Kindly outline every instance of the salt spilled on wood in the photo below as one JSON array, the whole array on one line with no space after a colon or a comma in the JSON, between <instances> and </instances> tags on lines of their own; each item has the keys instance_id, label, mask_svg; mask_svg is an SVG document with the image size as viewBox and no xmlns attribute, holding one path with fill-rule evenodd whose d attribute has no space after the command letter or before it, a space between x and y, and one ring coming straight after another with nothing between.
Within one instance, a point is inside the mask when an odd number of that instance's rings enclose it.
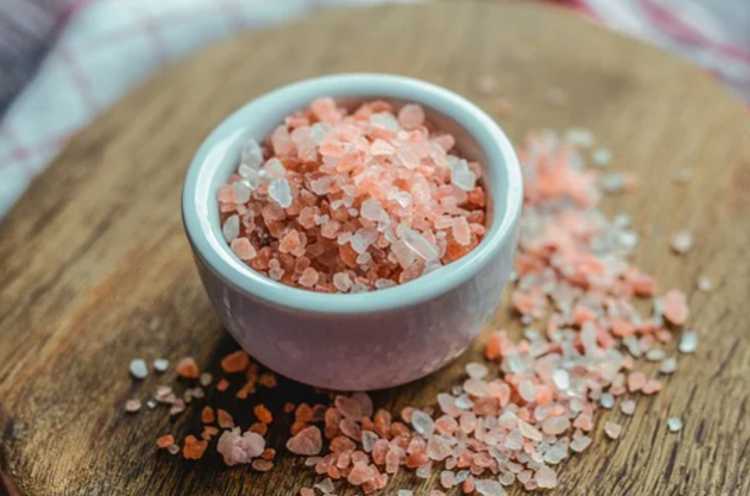
<instances>
[{"instance_id":1,"label":"salt spilled on wood","mask_svg":"<svg viewBox=\"0 0 750 496\"><path fill-rule=\"evenodd\" d=\"M518 319L525 327L522 339L514 340L501 328L490 333L484 346L485 363L469 362L460 381L436 396L437 407L405 407L398 416L384 409L375 409L368 394L338 395L328 405L285 404L283 413L294 415L286 450L306 458L304 463L323 479L301 490L299 495L334 494L340 484L355 486L367 495L385 489L394 475L405 468L424 480L435 474L442 489L459 488L464 494L501 495L515 483L530 491L559 486L555 467L593 444L597 421L603 416L603 434L613 440L625 435L624 426L601 413L617 406L626 417L635 414L637 397L656 394L663 386L658 378L639 370L639 361L659 363L659 374L671 374L677 370L677 360L665 350L673 345L672 327L682 328L689 316L685 294L674 289L658 297L655 280L631 264L629 254L635 244L619 242L630 231L629 220L620 215L610 222L597 207L604 188L596 172L585 167L580 150L594 141L584 129L560 137L552 133L534 134L519 152L525 178L525 202L511 298ZM265 447L265 433L277 414L258 404L254 407L256 421L244 433L227 411L204 409L201 438L189 434L182 442L183 457L199 459L212 439L219 436L218 450L228 464L243 463L260 472L272 469L275 451ZM227 394L230 376L242 377L237 399L251 399L255 386L276 387L274 375L262 372L244 352L233 352L221 361L224 376L214 383L218 394ZM391 243L406 262L432 260L434 243L410 226L397 226ZM369 238L368 230L385 218L381 200L360 205L359 216L372 224L351 231L340 246L355 244L364 251L379 240ZM175 369L182 378L208 387L214 377L201 371L193 358L180 359ZM160 386L147 404L152 409L159 403L184 410L185 404L170 387ZM365 283L349 270L333 272L330 283L343 292ZM381 133L398 127L400 118L383 112L369 116ZM683 354L696 351L697 333L683 328L678 348ZM173 454L180 452L180 445L167 434L158 446ZM333 218L319 210L304 221L327 226ZM258 167L257 151L251 145L242 165ZM640 313L634 300L649 299L654 303L650 314ZM299 270L305 284L315 285L314 277L308 264ZM193 401L205 397L201 385L186 389ZM666 422L673 433L682 428L682 420L674 416ZM279 131L274 135L283 149L292 138ZM413 108L404 125L412 126L421 119ZM320 101L318 112L337 112L336 108ZM413 490L388 488L389 493L408 496ZM281 215L280 211L266 204L266 216ZM387 146L380 144L376 155L393 153ZM439 220L450 231L455 221ZM316 184L318 192L330 188L331 184ZM430 495L446 494L434 488ZM227 234L235 235L231 223ZM314 147L303 147L311 155Z\"/></svg>"}]
</instances>

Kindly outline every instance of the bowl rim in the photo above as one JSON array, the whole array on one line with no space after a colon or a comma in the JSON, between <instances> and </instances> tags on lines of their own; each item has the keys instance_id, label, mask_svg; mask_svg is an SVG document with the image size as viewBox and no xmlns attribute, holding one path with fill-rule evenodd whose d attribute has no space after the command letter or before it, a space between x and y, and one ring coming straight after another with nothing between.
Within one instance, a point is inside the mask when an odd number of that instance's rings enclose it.
<instances>
[{"instance_id":1,"label":"bowl rim","mask_svg":"<svg viewBox=\"0 0 750 496\"><path fill-rule=\"evenodd\" d=\"M223 282L248 295L271 304L301 311L330 314L354 314L390 311L432 300L463 284L475 276L507 242L513 242L522 206L523 182L517 158L510 141L491 117L465 98L447 89L425 81L397 75L366 73L346 73L307 79L280 87L251 100L224 119L201 144L188 169L182 193L182 214L185 231L195 253L209 270L218 275ZM470 135L487 159L486 168L502 168L507 183L500 192L505 194L502 202L493 197L491 224L480 244L463 257L432 272L396 286L364 293L322 293L293 287L273 280L252 269L234 255L221 234L221 226L210 218L219 218L216 192L212 185L228 155L237 156L241 143L251 135L260 141L288 114L303 107L318 96L330 96L336 99L359 98L390 98L418 103L452 119ZM250 121L256 122L254 127L247 126ZM262 133L257 129L266 126Z\"/></svg>"}]
</instances>

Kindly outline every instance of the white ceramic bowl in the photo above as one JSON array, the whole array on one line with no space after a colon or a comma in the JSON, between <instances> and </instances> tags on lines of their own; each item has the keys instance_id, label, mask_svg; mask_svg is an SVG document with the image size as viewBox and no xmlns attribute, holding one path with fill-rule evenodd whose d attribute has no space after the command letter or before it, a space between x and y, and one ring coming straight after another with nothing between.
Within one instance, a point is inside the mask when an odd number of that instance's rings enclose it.
<instances>
[{"instance_id":1,"label":"white ceramic bowl","mask_svg":"<svg viewBox=\"0 0 750 496\"><path fill-rule=\"evenodd\" d=\"M428 375L461 353L493 314L512 269L522 197L522 179L515 154L509 140L492 119L468 100L450 91L426 82L398 76L375 74L342 74L306 80L276 89L246 104L221 123L201 146L188 169L182 201L183 222L207 293L227 329L255 359L277 372L298 381L329 389L364 390L395 386ZM484 184L489 193L488 230L480 244L463 258L405 284L368 293L348 294L326 294L294 288L274 281L251 269L235 256L222 237L216 191L236 169L242 144L250 136L261 142L283 118L321 96L330 96L344 104L369 99L387 99L396 103L415 102L424 106L428 119L455 136L461 155L484 165Z\"/></svg>"}]
</instances>

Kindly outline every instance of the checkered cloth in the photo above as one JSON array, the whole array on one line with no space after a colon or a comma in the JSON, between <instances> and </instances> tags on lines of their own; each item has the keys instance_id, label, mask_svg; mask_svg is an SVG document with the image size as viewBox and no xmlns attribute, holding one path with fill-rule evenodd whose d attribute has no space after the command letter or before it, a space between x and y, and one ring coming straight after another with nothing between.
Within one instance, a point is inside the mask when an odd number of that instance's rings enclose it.
<instances>
[{"instance_id":1,"label":"checkered cloth","mask_svg":"<svg viewBox=\"0 0 750 496\"><path fill-rule=\"evenodd\" d=\"M0 218L7 212L35 175L41 172L59 151L68 137L161 65L179 58L196 48L241 30L279 23L330 5L365 5L389 0L17 0L1 0L0 5L0 65L3 69L0 92ZM719 75L750 100L750 0L558 0L605 24L687 56Z\"/></svg>"}]
</instances>

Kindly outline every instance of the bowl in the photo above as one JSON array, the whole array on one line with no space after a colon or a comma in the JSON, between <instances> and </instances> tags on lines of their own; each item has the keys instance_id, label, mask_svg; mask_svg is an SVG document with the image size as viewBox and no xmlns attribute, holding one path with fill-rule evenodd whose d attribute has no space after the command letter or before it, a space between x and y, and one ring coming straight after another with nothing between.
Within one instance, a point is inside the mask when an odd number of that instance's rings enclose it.
<instances>
[{"instance_id":1,"label":"bowl","mask_svg":"<svg viewBox=\"0 0 750 496\"><path fill-rule=\"evenodd\" d=\"M198 150L187 171L182 200L183 222L206 293L226 328L247 352L262 364L286 377L322 388L354 391L386 388L412 381L431 373L461 354L493 315L512 269L522 200L522 179L515 153L507 137L488 115L464 98L444 88L420 80L385 74L342 74L309 79L278 88L250 101L219 124ZM288 115L321 96L331 96L343 105L378 98L400 103L414 102L423 105L427 118L456 137L456 147L465 158L478 161L484 168L483 180L489 197L486 235L477 247L460 259L406 283L372 292L351 294L327 294L290 287L254 271L234 255L222 236L216 191L236 169L243 142L251 137L260 142Z\"/></svg>"}]
</instances>

